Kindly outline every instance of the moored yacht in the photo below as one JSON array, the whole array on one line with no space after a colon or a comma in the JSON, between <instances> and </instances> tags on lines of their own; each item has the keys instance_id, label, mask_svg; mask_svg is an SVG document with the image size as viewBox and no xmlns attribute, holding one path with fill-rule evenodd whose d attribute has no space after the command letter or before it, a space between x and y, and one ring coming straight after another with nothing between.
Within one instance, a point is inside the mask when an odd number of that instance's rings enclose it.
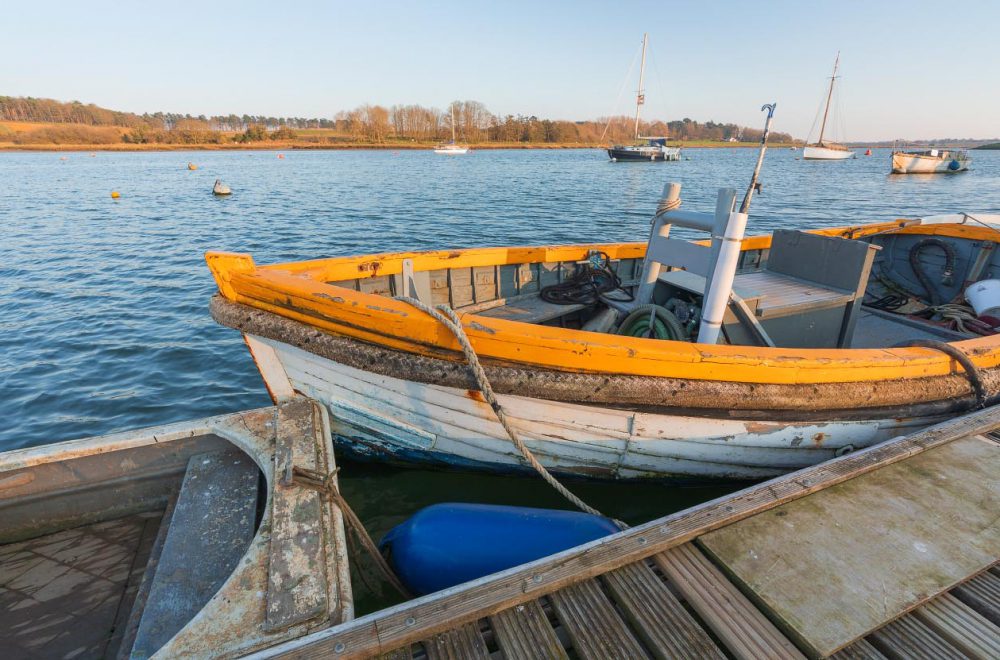
<instances>
[{"instance_id":1,"label":"moored yacht","mask_svg":"<svg viewBox=\"0 0 1000 660\"><path fill-rule=\"evenodd\" d=\"M646 52L648 41L648 34L644 34L643 41L638 93L637 93L634 133L635 141L646 140L646 144L620 145L614 145L606 149L611 162L626 161L679 161L681 154L680 148L666 146L667 137L641 137L639 130L640 112L645 100L645 96L643 87L645 70Z\"/></svg>"},{"instance_id":2,"label":"moored yacht","mask_svg":"<svg viewBox=\"0 0 1000 660\"><path fill-rule=\"evenodd\" d=\"M857 155L844 145L824 139L825 138L830 109L839 62L839 51L835 62L825 103L823 115L817 142L806 145L803 149L802 158L806 160L842 160L852 158Z\"/></svg>"}]
</instances>

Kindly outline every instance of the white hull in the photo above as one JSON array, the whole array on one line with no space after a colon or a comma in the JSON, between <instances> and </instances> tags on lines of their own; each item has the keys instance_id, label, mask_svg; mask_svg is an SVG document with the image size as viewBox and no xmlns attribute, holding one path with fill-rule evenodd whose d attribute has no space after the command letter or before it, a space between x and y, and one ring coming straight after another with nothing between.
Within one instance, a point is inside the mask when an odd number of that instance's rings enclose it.
<instances>
[{"instance_id":1,"label":"white hull","mask_svg":"<svg viewBox=\"0 0 1000 660\"><path fill-rule=\"evenodd\" d=\"M468 153L469 148L455 147L457 148L442 148L434 149L434 153L438 154L451 155L463 155Z\"/></svg>"},{"instance_id":2,"label":"white hull","mask_svg":"<svg viewBox=\"0 0 1000 660\"><path fill-rule=\"evenodd\" d=\"M572 404L501 394L501 403L531 449L545 466L558 472L613 479L713 478L760 479L808 466L904 433L903 429L923 426L933 421L924 419L794 423L738 420L641 413L596 406ZM490 408L477 392L400 380L352 368L282 343L251 336L250 345L271 392L297 390L328 405L338 447L357 457L508 471L523 469L521 459Z\"/></svg>"},{"instance_id":3,"label":"white hull","mask_svg":"<svg viewBox=\"0 0 1000 660\"><path fill-rule=\"evenodd\" d=\"M843 160L855 157L855 152L814 146L808 146L803 148L803 153L802 158L806 160Z\"/></svg>"},{"instance_id":4,"label":"white hull","mask_svg":"<svg viewBox=\"0 0 1000 660\"><path fill-rule=\"evenodd\" d=\"M892 154L892 172L898 174L921 173L954 173L968 170L969 158L949 158L943 159L934 157L900 153Z\"/></svg>"}]
</instances>

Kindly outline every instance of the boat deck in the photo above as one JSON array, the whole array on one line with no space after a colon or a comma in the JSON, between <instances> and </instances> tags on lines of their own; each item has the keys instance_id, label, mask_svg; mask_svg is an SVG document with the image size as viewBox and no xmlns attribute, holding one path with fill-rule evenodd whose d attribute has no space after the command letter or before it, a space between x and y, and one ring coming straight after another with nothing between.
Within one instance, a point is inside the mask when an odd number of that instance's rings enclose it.
<instances>
[{"instance_id":1,"label":"boat deck","mask_svg":"<svg viewBox=\"0 0 1000 660\"><path fill-rule=\"evenodd\" d=\"M400 605L265 651L267 657L334 657L523 658L760 657L925 658L1000 657L1000 525L994 513L1000 509L1000 442L986 434L1000 426L1000 407L964 416L908 436L767 482L580 547Z\"/></svg>"},{"instance_id":2,"label":"boat deck","mask_svg":"<svg viewBox=\"0 0 1000 660\"><path fill-rule=\"evenodd\" d=\"M0 636L0 645L6 658L78 658L115 657L159 528L162 512L150 512L79 527L0 547L0 608L4 613Z\"/></svg>"}]
</instances>

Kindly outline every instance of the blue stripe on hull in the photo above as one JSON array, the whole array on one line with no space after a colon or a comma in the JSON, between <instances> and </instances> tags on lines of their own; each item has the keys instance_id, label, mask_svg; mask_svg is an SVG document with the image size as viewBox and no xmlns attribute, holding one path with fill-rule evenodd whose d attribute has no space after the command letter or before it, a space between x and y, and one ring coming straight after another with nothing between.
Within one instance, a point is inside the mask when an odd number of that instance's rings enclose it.
<instances>
[{"instance_id":1,"label":"blue stripe on hull","mask_svg":"<svg viewBox=\"0 0 1000 660\"><path fill-rule=\"evenodd\" d=\"M393 445L380 445L359 437L350 437L334 433L333 441L338 453L338 459L362 463L378 463L409 467L417 467L490 473L500 475L531 476L537 474L530 467L477 461L443 453ZM550 471L560 478L578 481L640 481L646 483L664 483L677 486L693 486L724 483L752 483L744 479L697 477L677 475L661 475L631 479L624 479L608 474L604 476L591 476L565 472L554 469Z\"/></svg>"}]
</instances>

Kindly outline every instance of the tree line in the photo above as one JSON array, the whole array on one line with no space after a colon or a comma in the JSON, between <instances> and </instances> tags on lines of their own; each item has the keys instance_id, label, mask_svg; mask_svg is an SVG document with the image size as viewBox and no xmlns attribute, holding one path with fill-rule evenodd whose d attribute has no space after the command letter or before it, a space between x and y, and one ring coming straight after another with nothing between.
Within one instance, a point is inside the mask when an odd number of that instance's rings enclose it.
<instances>
[{"instance_id":1,"label":"tree line","mask_svg":"<svg viewBox=\"0 0 1000 660\"><path fill-rule=\"evenodd\" d=\"M628 141L634 137L634 119L625 116L605 117L590 121L574 121L543 119L533 115L495 115L478 101L455 101L443 110L419 105L394 105L390 107L366 104L351 110L337 112L333 118L278 117L237 114L211 116L161 112L140 114L110 110L91 104L27 97L0 96L0 120L73 124L94 127L116 127L121 129L120 140L129 143L220 144L226 142L252 142L302 138L315 143L345 141L379 144L403 141L450 141L453 131L459 141L482 143L598 144ZM741 127L732 123L700 122L686 118L672 121L651 120L640 122L639 135L654 137L665 136L678 141L712 141L757 142L761 136L760 130ZM42 140L59 132L39 130L37 135L24 134L19 139L27 142ZM785 133L773 133L772 140L791 143L792 137ZM308 129L325 129L310 134Z\"/></svg>"}]
</instances>

